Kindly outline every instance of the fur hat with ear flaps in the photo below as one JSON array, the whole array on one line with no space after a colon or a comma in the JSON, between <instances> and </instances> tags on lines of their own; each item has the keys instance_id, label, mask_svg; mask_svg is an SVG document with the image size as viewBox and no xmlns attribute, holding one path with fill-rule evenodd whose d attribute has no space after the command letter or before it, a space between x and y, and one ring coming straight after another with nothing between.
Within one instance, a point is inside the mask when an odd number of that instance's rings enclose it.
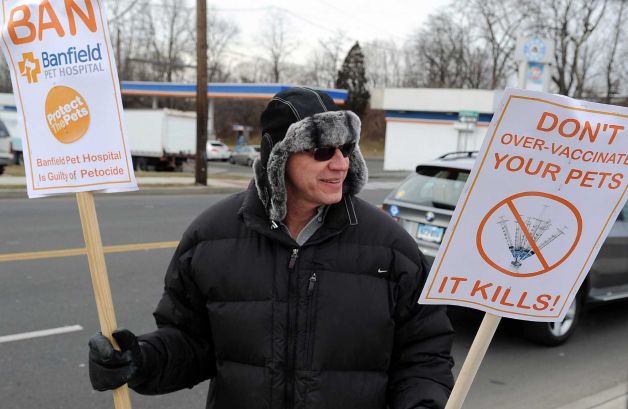
<instances>
[{"instance_id":1,"label":"fur hat with ear flaps","mask_svg":"<svg viewBox=\"0 0 628 409\"><path fill-rule=\"evenodd\" d=\"M260 158L253 165L258 194L265 207L270 219L274 221L282 221L287 214L285 174L287 161L290 154L324 146L336 146L354 142L356 147L349 157L350 161L348 173L343 185L343 193L354 195L358 193L367 182L368 174L366 164L358 146L361 124L360 119L353 112L340 110L326 93L312 89L299 87L286 90L276 94L266 107L261 117L262 135Z\"/></svg>"}]
</instances>

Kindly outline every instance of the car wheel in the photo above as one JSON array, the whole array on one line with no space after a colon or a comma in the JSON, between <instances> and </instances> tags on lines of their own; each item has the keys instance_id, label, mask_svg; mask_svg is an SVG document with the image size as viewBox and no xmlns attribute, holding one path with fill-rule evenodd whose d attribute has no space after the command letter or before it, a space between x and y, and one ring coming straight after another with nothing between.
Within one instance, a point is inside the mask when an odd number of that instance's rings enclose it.
<instances>
[{"instance_id":1,"label":"car wheel","mask_svg":"<svg viewBox=\"0 0 628 409\"><path fill-rule=\"evenodd\" d=\"M247 165L248 167L252 167L253 166L253 162L255 162L251 159L248 159L247 161Z\"/></svg>"},{"instance_id":2,"label":"car wheel","mask_svg":"<svg viewBox=\"0 0 628 409\"><path fill-rule=\"evenodd\" d=\"M232 156L230 159L229 157L229 162L230 164L234 164L236 163L234 158Z\"/></svg>"},{"instance_id":3,"label":"car wheel","mask_svg":"<svg viewBox=\"0 0 628 409\"><path fill-rule=\"evenodd\" d=\"M574 299L562 321L556 322L525 322L523 325L523 334L525 338L537 343L548 346L557 346L563 344L572 335L576 328L582 309L582 302L581 295L579 292Z\"/></svg>"},{"instance_id":4,"label":"car wheel","mask_svg":"<svg viewBox=\"0 0 628 409\"><path fill-rule=\"evenodd\" d=\"M5 166L0 166L0 175L1 175L3 174L5 170Z\"/></svg>"}]
</instances>

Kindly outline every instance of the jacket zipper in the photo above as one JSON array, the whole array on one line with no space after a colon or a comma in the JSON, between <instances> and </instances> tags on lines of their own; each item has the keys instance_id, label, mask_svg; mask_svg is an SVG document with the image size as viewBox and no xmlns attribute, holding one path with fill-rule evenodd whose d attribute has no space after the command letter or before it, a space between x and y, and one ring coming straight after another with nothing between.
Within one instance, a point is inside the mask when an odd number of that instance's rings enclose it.
<instances>
[{"instance_id":1,"label":"jacket zipper","mask_svg":"<svg viewBox=\"0 0 628 409\"><path fill-rule=\"evenodd\" d=\"M317 278L316 273L313 273L311 277L309 279L308 292L307 290L308 297L311 297L312 294L317 281Z\"/></svg>"},{"instance_id":2,"label":"jacket zipper","mask_svg":"<svg viewBox=\"0 0 628 409\"><path fill-rule=\"evenodd\" d=\"M288 267L291 270L293 270L295 266L298 255L299 249L293 249L292 251L292 255L291 255Z\"/></svg>"},{"instance_id":3,"label":"jacket zipper","mask_svg":"<svg viewBox=\"0 0 628 409\"><path fill-rule=\"evenodd\" d=\"M305 350L306 356L306 367L310 367L311 365L313 349L313 314L315 314L314 299L313 297L315 290L317 282L317 276L314 272L309 279L309 282L307 290L307 307L306 330L306 346Z\"/></svg>"},{"instance_id":4,"label":"jacket zipper","mask_svg":"<svg viewBox=\"0 0 628 409\"><path fill-rule=\"evenodd\" d=\"M289 290L288 297L289 301L288 306L289 311L288 334L288 348L286 360L288 371L286 393L286 408L291 409L294 405L295 369L295 350L296 340L295 338L297 317L296 312L298 302L297 283L297 275L295 269L299 253L299 248L294 248L291 255L288 266L289 272Z\"/></svg>"}]
</instances>

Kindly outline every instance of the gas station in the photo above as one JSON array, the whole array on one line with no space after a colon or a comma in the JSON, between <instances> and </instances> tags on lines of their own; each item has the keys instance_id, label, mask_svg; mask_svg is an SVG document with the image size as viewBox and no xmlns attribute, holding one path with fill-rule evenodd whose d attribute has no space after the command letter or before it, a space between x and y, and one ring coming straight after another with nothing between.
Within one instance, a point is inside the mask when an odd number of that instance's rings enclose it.
<instances>
[{"instance_id":1,"label":"gas station","mask_svg":"<svg viewBox=\"0 0 628 409\"><path fill-rule=\"evenodd\" d=\"M373 90L371 98L371 108L384 110L386 123L384 169L389 171L414 170L418 163L430 160L449 152L479 150L493 115L502 95L503 90L420 88L382 88ZM518 88L549 92L550 76L553 47L550 41L535 37L519 39L516 52L516 59L518 63Z\"/></svg>"},{"instance_id":2,"label":"gas station","mask_svg":"<svg viewBox=\"0 0 628 409\"><path fill-rule=\"evenodd\" d=\"M210 83L207 88L207 94L209 99L208 110L208 136L214 136L214 99L238 99L261 100L270 100L272 96L279 92L293 87L293 85L279 84L244 84ZM146 96L153 97L153 108L157 109L157 97L196 98L196 84L128 81L123 81L121 84L121 92L123 96ZM314 88L325 92L333 99L336 104L340 105L344 104L348 97L348 91L336 89L328 89Z\"/></svg>"}]
</instances>

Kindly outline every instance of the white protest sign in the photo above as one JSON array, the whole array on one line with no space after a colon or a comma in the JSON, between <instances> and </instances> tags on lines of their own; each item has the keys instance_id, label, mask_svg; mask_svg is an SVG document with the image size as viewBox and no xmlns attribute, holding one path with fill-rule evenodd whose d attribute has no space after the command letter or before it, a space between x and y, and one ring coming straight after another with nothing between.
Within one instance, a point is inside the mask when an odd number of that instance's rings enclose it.
<instances>
[{"instance_id":1,"label":"white protest sign","mask_svg":"<svg viewBox=\"0 0 628 409\"><path fill-rule=\"evenodd\" d=\"M35 0L2 0L2 28L3 50L10 69L20 125L24 129L22 142L29 198L64 193L97 190L108 192L138 190L122 121L122 107L118 77L104 11L99 0L67 0L63 1Z\"/></svg>"},{"instance_id":2,"label":"white protest sign","mask_svg":"<svg viewBox=\"0 0 628 409\"><path fill-rule=\"evenodd\" d=\"M532 321L557 321L564 317L608 233L627 199L628 131L628 108L586 102L539 92L507 89L495 114L437 256L420 299L424 304L450 304L475 308L494 315Z\"/></svg>"}]
</instances>

